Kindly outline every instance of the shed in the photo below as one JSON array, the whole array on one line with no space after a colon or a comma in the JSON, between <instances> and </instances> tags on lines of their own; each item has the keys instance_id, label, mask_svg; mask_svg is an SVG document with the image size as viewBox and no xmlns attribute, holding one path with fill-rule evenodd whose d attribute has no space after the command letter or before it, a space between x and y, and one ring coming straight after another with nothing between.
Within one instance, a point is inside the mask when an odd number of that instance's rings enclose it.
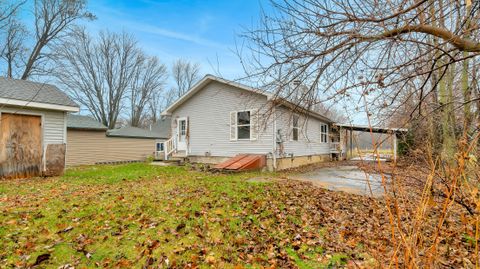
<instances>
[{"instance_id":1,"label":"shed","mask_svg":"<svg viewBox=\"0 0 480 269\"><path fill-rule=\"evenodd\" d=\"M60 175L63 171L65 166L66 134L66 118L68 112L79 112L79 106L55 86L49 84L5 78L0 78L0 178L17 178L42 175L49 176Z\"/></svg>"},{"instance_id":2,"label":"shed","mask_svg":"<svg viewBox=\"0 0 480 269\"><path fill-rule=\"evenodd\" d=\"M164 141L161 136L154 132L149 130L133 127L126 127L110 130L105 126L96 120L88 116L76 115L69 115L67 123L67 139L68 143L67 152L67 166L90 165L95 164L142 161L154 155L159 143Z\"/></svg>"}]
</instances>

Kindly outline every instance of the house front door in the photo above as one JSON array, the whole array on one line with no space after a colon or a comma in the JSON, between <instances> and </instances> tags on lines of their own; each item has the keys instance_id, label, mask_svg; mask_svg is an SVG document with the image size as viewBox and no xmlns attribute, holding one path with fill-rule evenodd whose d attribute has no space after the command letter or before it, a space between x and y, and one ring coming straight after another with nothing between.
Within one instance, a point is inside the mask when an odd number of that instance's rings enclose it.
<instances>
[{"instance_id":1,"label":"house front door","mask_svg":"<svg viewBox=\"0 0 480 269\"><path fill-rule=\"evenodd\" d=\"M186 151L187 149L187 132L188 122L186 118L180 118L178 119L177 130L177 150L180 151Z\"/></svg>"}]
</instances>

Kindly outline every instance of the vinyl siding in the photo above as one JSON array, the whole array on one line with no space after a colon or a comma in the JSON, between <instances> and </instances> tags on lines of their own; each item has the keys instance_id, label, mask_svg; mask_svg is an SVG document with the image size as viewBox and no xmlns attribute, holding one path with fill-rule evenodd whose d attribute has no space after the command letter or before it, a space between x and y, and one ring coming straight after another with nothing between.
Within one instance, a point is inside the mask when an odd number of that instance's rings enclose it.
<instances>
[{"instance_id":1,"label":"vinyl siding","mask_svg":"<svg viewBox=\"0 0 480 269\"><path fill-rule=\"evenodd\" d=\"M188 154L195 156L204 156L209 154L211 156L232 156L243 153L262 154L267 154L273 151L272 123L269 103L265 96L240 89L233 86L215 82L211 82L175 110L172 112L172 134L176 134L176 119L183 117L187 117L189 126L189 141ZM258 110L259 116L259 132L257 140L246 140L230 141L230 112L235 111L252 110L250 109Z\"/></svg>"},{"instance_id":2,"label":"vinyl siding","mask_svg":"<svg viewBox=\"0 0 480 269\"><path fill-rule=\"evenodd\" d=\"M121 137L108 137L105 135L105 131L86 131L69 129L67 132L67 154L66 158L67 166L84 165L106 162L133 161L137 161L144 160L148 157L154 155L156 139L127 138Z\"/></svg>"},{"instance_id":3,"label":"vinyl siding","mask_svg":"<svg viewBox=\"0 0 480 269\"><path fill-rule=\"evenodd\" d=\"M329 143L320 143L320 125L325 123L315 118L302 115L300 115L299 126L302 127L300 132L298 141L292 141L292 124L291 120L292 116L292 112L286 108L280 107L276 109L277 129L280 129L283 135L284 145L284 150L285 154L293 154L293 156L301 156L314 155L329 154L330 150ZM326 141L330 141L329 137Z\"/></svg>"},{"instance_id":4,"label":"vinyl siding","mask_svg":"<svg viewBox=\"0 0 480 269\"><path fill-rule=\"evenodd\" d=\"M44 147L49 144L61 144L65 143L65 136L66 112L60 111L45 110L35 109L17 108L13 107L0 107L0 112L12 113L23 114L38 115L42 116L43 135L43 139Z\"/></svg>"}]
</instances>

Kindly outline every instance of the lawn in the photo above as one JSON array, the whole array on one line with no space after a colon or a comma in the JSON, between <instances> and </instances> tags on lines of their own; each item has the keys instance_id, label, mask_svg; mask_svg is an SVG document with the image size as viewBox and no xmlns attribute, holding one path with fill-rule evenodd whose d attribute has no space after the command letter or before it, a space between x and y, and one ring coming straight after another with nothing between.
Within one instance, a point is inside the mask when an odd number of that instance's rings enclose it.
<instances>
[{"instance_id":1,"label":"lawn","mask_svg":"<svg viewBox=\"0 0 480 269\"><path fill-rule=\"evenodd\" d=\"M388 267L393 260L401 266L403 262L402 253L406 253L397 229L408 232L412 209L403 208L402 226L396 228L395 240L392 240L390 220L385 200L326 190L314 187L309 183L284 179L291 172L274 174L255 172L231 174L217 174L197 171L189 167L163 167L137 163L115 166L95 166L69 169L63 177L0 181L0 267L73 268L109 267L116 268L333 268L346 266L352 268ZM444 266L461 267L475 259L475 246L471 228L458 222L459 216L447 221L438 242L438 259ZM434 227L436 218L431 217L432 223L424 221L427 236ZM420 170L415 168L397 170L402 173L412 171L417 176ZM396 184L401 183L402 176L398 175ZM432 217L441 210L431 210ZM429 243L430 238L424 237L424 242ZM408 202L416 199L402 199Z\"/></svg>"},{"instance_id":2,"label":"lawn","mask_svg":"<svg viewBox=\"0 0 480 269\"><path fill-rule=\"evenodd\" d=\"M327 267L345 264L351 256L341 252L326 251L324 243L326 229L314 217L321 212L313 208L303 207L298 204L302 200L292 201L284 200L290 196L282 186L289 184L252 182L246 180L260 175L255 173L226 174L213 174L193 171L187 167L161 167L137 163L117 166L94 166L68 170L63 177L5 181L0 183L0 267L31 266L46 267L73 266L77 268L88 267L141 267L145 266L184 267L188 265L193 267L256 268L263 266L312 268ZM261 174L270 177L274 175Z\"/></svg>"}]
</instances>

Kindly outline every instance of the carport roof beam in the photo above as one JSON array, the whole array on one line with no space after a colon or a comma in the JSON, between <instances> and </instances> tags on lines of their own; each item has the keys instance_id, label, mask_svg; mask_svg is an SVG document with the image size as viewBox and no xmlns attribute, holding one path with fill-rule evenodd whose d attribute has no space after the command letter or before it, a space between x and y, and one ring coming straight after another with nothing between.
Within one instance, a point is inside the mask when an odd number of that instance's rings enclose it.
<instances>
[{"instance_id":1,"label":"carport roof beam","mask_svg":"<svg viewBox=\"0 0 480 269\"><path fill-rule=\"evenodd\" d=\"M408 129L404 128L395 128L381 127L358 125L342 124L336 123L333 125L343 128L351 130L356 131L370 132L371 131L375 133L396 133L396 134L409 132L408 131Z\"/></svg>"}]
</instances>

